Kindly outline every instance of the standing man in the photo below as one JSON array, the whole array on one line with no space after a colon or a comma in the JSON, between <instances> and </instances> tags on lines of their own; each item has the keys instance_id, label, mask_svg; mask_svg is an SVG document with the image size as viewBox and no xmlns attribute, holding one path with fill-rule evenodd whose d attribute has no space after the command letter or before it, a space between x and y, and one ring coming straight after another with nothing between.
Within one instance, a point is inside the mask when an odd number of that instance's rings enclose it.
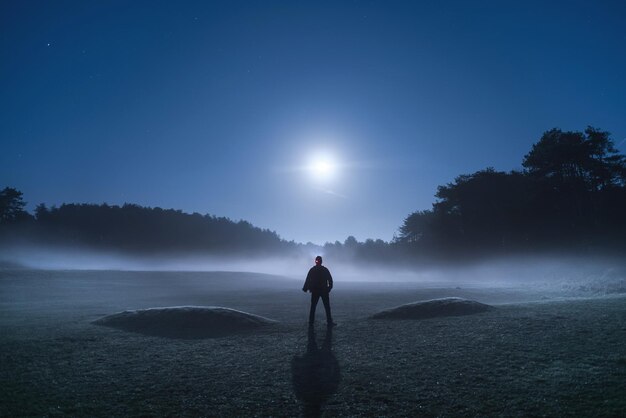
<instances>
[{"instance_id":1,"label":"standing man","mask_svg":"<svg viewBox=\"0 0 626 418\"><path fill-rule=\"evenodd\" d=\"M332 327L336 325L332 319L329 298L329 294L333 286L333 280L329 270L326 267L322 266L322 257L318 255L315 259L315 265L309 271L302 289L304 292L311 291L311 302L309 318L309 326L313 326L315 318L316 305L321 297L326 312L327 326Z\"/></svg>"}]
</instances>

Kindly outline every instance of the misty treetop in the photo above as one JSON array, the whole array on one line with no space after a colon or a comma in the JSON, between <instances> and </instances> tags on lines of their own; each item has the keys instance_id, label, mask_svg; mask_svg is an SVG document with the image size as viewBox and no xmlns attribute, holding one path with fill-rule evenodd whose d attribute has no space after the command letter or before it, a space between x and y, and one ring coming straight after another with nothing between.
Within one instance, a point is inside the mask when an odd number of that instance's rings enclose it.
<instances>
[{"instance_id":1,"label":"misty treetop","mask_svg":"<svg viewBox=\"0 0 626 418\"><path fill-rule=\"evenodd\" d=\"M24 210L26 204L23 200L23 193L14 188L6 187L0 191L0 225L5 224L9 224L30 219L31 215Z\"/></svg>"},{"instance_id":2,"label":"misty treetop","mask_svg":"<svg viewBox=\"0 0 626 418\"><path fill-rule=\"evenodd\" d=\"M469 174L460 175L452 182L438 187L432 209L414 212L407 217L399 229L399 235L391 242L369 239L362 243L350 236L344 242L326 243L324 253L331 257L373 261L424 260L428 258L474 256L546 250L625 253L626 247L626 157L618 153L608 133L589 127L583 132L564 132L558 129L547 131L522 160L523 171L503 172L488 168ZM21 192L8 187L0 192L0 238L5 242L16 237L27 238L42 243L60 243L136 252L193 252L216 253L267 252L284 255L302 245L282 240L274 231L258 228L245 221L234 222L229 219L195 213L187 214L179 210L143 207L132 204L117 206L86 204L64 204L59 207L47 208L43 203L36 207L35 217L26 212Z\"/></svg>"},{"instance_id":3,"label":"misty treetop","mask_svg":"<svg viewBox=\"0 0 626 418\"><path fill-rule=\"evenodd\" d=\"M546 180L550 179L553 186L558 187L576 188L587 191L596 191L613 187L623 187L626 182L626 157L619 154L609 137L609 133L589 127L583 132L563 132L558 129L553 129L545 133L539 142L534 144L530 152L525 157L522 164L528 175Z\"/></svg>"}]
</instances>

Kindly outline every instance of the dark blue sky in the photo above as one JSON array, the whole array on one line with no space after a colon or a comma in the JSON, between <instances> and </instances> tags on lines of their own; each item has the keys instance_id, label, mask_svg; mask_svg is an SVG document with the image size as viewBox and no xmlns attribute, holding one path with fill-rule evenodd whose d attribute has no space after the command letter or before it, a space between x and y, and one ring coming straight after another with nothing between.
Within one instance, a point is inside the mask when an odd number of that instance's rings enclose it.
<instances>
[{"instance_id":1,"label":"dark blue sky","mask_svg":"<svg viewBox=\"0 0 626 418\"><path fill-rule=\"evenodd\" d=\"M622 1L377 1L313 2L11 1L0 2L0 187L11 186L23 191L30 210L38 203L82 202L120 204L126 202L225 216L277 231L283 238L321 243L348 237L391 239L409 212L430 208L437 185L452 181L455 176L492 166L500 170L520 169L523 157L547 129L583 130L588 124L609 131L622 153L626 146L626 3ZM327 178L317 178L305 168L317 154L329 155L335 171Z\"/></svg>"}]
</instances>

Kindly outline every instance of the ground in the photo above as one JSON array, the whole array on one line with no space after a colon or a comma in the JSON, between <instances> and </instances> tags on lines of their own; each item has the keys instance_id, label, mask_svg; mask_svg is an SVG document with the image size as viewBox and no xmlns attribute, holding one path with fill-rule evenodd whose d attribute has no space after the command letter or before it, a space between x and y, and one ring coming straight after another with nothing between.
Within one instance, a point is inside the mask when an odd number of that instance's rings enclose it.
<instances>
[{"instance_id":1,"label":"ground","mask_svg":"<svg viewBox=\"0 0 626 418\"><path fill-rule=\"evenodd\" d=\"M320 306L313 334L307 328L308 296L301 292L301 281L250 273L206 273L31 270L7 269L0 271L0 416L8 416L333 416L626 416L626 298L621 293L605 296L498 288L439 287L415 283L375 284L337 282L330 299L338 327L329 335ZM149 336L91 324L94 319L123 310L176 305L223 306L278 320L277 327L220 338L180 339ZM495 310L475 315L414 320L372 320L367 317L380 310L406 303L438 297L461 297L495 305Z\"/></svg>"}]
</instances>

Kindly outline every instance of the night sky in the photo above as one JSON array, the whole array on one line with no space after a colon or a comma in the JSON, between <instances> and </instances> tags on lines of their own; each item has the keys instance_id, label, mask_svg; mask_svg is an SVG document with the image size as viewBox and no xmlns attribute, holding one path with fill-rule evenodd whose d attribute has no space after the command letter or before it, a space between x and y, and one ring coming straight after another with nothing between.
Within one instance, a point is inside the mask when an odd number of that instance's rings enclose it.
<instances>
[{"instance_id":1,"label":"night sky","mask_svg":"<svg viewBox=\"0 0 626 418\"><path fill-rule=\"evenodd\" d=\"M506 171L520 168L523 157L546 129L580 130L589 125L609 131L622 153L626 148L626 1L374 1L312 2L48 1L3 0L0 6L0 187L11 186L23 192L30 211L39 203L133 203L247 220L257 226L274 230L283 238L303 242L343 241L347 236L390 240L408 213L430 208L438 185L489 166Z\"/></svg>"}]
</instances>

